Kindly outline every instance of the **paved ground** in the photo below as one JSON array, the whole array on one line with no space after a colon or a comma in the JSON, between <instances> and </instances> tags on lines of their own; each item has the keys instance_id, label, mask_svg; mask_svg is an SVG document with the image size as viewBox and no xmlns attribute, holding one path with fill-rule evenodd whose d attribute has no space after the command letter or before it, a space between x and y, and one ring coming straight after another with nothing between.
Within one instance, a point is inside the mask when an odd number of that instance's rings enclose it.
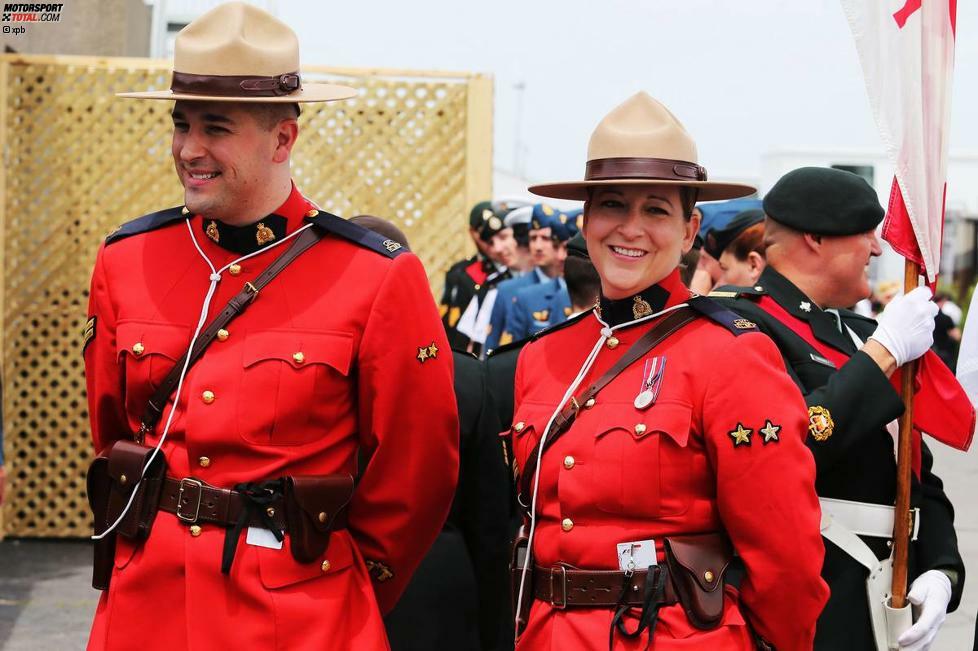
<instances>
[{"instance_id":1,"label":"paved ground","mask_svg":"<svg viewBox=\"0 0 978 651\"><path fill-rule=\"evenodd\" d=\"M98 595L90 586L91 549L86 541L66 541L9 540L0 542L0 649L7 651L66 650L83 649ZM964 455L935 444L936 468L945 481L947 490L958 509L957 520L961 548L970 573L960 609L949 617L932 651L971 651L975 625L975 614L978 609L978 500L974 500L978 492L978 446L970 453Z\"/></svg>"}]
</instances>

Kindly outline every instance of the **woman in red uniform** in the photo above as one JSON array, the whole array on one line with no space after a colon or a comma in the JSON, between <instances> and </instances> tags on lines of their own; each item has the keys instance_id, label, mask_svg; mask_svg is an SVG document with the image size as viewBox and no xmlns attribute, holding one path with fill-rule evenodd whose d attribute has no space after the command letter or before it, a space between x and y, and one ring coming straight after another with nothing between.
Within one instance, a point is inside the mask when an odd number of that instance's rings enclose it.
<instances>
[{"instance_id":1,"label":"woman in red uniform","mask_svg":"<svg viewBox=\"0 0 978 651\"><path fill-rule=\"evenodd\" d=\"M510 434L521 475L521 502L526 506L532 554L520 581L524 626L517 649L711 649L811 649L816 619L828 595L819 573L823 556L813 462L802 441L808 424L805 403L786 373L776 346L752 324L691 293L679 280L679 257L691 247L700 222L691 212L696 201L731 198L755 191L749 186L708 182L690 135L662 104L640 92L605 116L591 137L585 181L534 186L529 190L545 197L584 200L584 232L590 256L601 278L602 296L594 310L545 332L523 349L516 374L516 411ZM726 570L731 561L742 576L735 582Z\"/></svg>"}]
</instances>

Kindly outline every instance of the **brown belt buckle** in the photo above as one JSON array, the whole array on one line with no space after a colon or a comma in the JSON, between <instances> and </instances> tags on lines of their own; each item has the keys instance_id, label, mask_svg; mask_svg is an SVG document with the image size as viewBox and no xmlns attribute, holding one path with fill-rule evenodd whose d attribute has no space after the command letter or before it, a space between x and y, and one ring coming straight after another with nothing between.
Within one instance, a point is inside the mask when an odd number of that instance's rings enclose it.
<instances>
[{"instance_id":1,"label":"brown belt buckle","mask_svg":"<svg viewBox=\"0 0 978 651\"><path fill-rule=\"evenodd\" d=\"M203 485L201 481L191 478L182 478L180 482L176 511L178 519L189 524L195 524L199 516L199 511L202 499ZM184 498L185 492L188 492L188 487L194 487L189 490L196 490L196 499L192 515L185 514L183 510Z\"/></svg>"},{"instance_id":2,"label":"brown belt buckle","mask_svg":"<svg viewBox=\"0 0 978 651\"><path fill-rule=\"evenodd\" d=\"M556 609L562 610L567 607L567 592L566 569L564 566L550 567L550 606ZM559 575L560 593L561 598L558 602L556 598L555 579Z\"/></svg>"}]
</instances>

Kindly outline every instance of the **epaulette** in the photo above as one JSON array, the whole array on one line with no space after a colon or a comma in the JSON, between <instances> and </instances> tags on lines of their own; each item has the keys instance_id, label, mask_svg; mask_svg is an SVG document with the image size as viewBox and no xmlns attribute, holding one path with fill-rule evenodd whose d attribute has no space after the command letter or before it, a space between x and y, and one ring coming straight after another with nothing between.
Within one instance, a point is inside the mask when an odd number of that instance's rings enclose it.
<instances>
[{"instance_id":1,"label":"epaulette","mask_svg":"<svg viewBox=\"0 0 978 651\"><path fill-rule=\"evenodd\" d=\"M688 305L699 313L725 328L735 335L739 335L748 332L757 332L758 328L756 323L739 315L707 297L695 296L687 301Z\"/></svg>"},{"instance_id":2,"label":"epaulette","mask_svg":"<svg viewBox=\"0 0 978 651\"><path fill-rule=\"evenodd\" d=\"M324 230L390 258L394 258L407 250L403 245L376 232L358 225L333 214L321 210L314 216L306 219Z\"/></svg>"},{"instance_id":3,"label":"epaulette","mask_svg":"<svg viewBox=\"0 0 978 651\"><path fill-rule=\"evenodd\" d=\"M148 214L127 222L105 237L105 246L131 236L151 231L173 223L185 217L183 205Z\"/></svg>"},{"instance_id":4,"label":"epaulette","mask_svg":"<svg viewBox=\"0 0 978 651\"><path fill-rule=\"evenodd\" d=\"M529 338L529 342L533 342L542 337L574 324L591 315L594 310L585 310L585 311L562 322L548 327L536 333Z\"/></svg>"},{"instance_id":5,"label":"epaulette","mask_svg":"<svg viewBox=\"0 0 978 651\"><path fill-rule=\"evenodd\" d=\"M766 291L759 286L739 286L727 285L715 289L707 295L711 298L731 298L750 297L757 298L766 295Z\"/></svg>"}]
</instances>

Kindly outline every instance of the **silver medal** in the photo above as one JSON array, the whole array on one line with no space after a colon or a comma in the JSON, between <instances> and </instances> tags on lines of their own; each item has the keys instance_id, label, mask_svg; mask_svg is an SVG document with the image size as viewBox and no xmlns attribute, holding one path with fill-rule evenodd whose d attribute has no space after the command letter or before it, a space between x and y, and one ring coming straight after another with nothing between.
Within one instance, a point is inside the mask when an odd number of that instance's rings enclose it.
<instances>
[{"instance_id":1,"label":"silver medal","mask_svg":"<svg viewBox=\"0 0 978 651\"><path fill-rule=\"evenodd\" d=\"M644 410L650 406L655 401L655 395L651 390L647 389L637 395L634 401L634 405L636 409Z\"/></svg>"}]
</instances>

